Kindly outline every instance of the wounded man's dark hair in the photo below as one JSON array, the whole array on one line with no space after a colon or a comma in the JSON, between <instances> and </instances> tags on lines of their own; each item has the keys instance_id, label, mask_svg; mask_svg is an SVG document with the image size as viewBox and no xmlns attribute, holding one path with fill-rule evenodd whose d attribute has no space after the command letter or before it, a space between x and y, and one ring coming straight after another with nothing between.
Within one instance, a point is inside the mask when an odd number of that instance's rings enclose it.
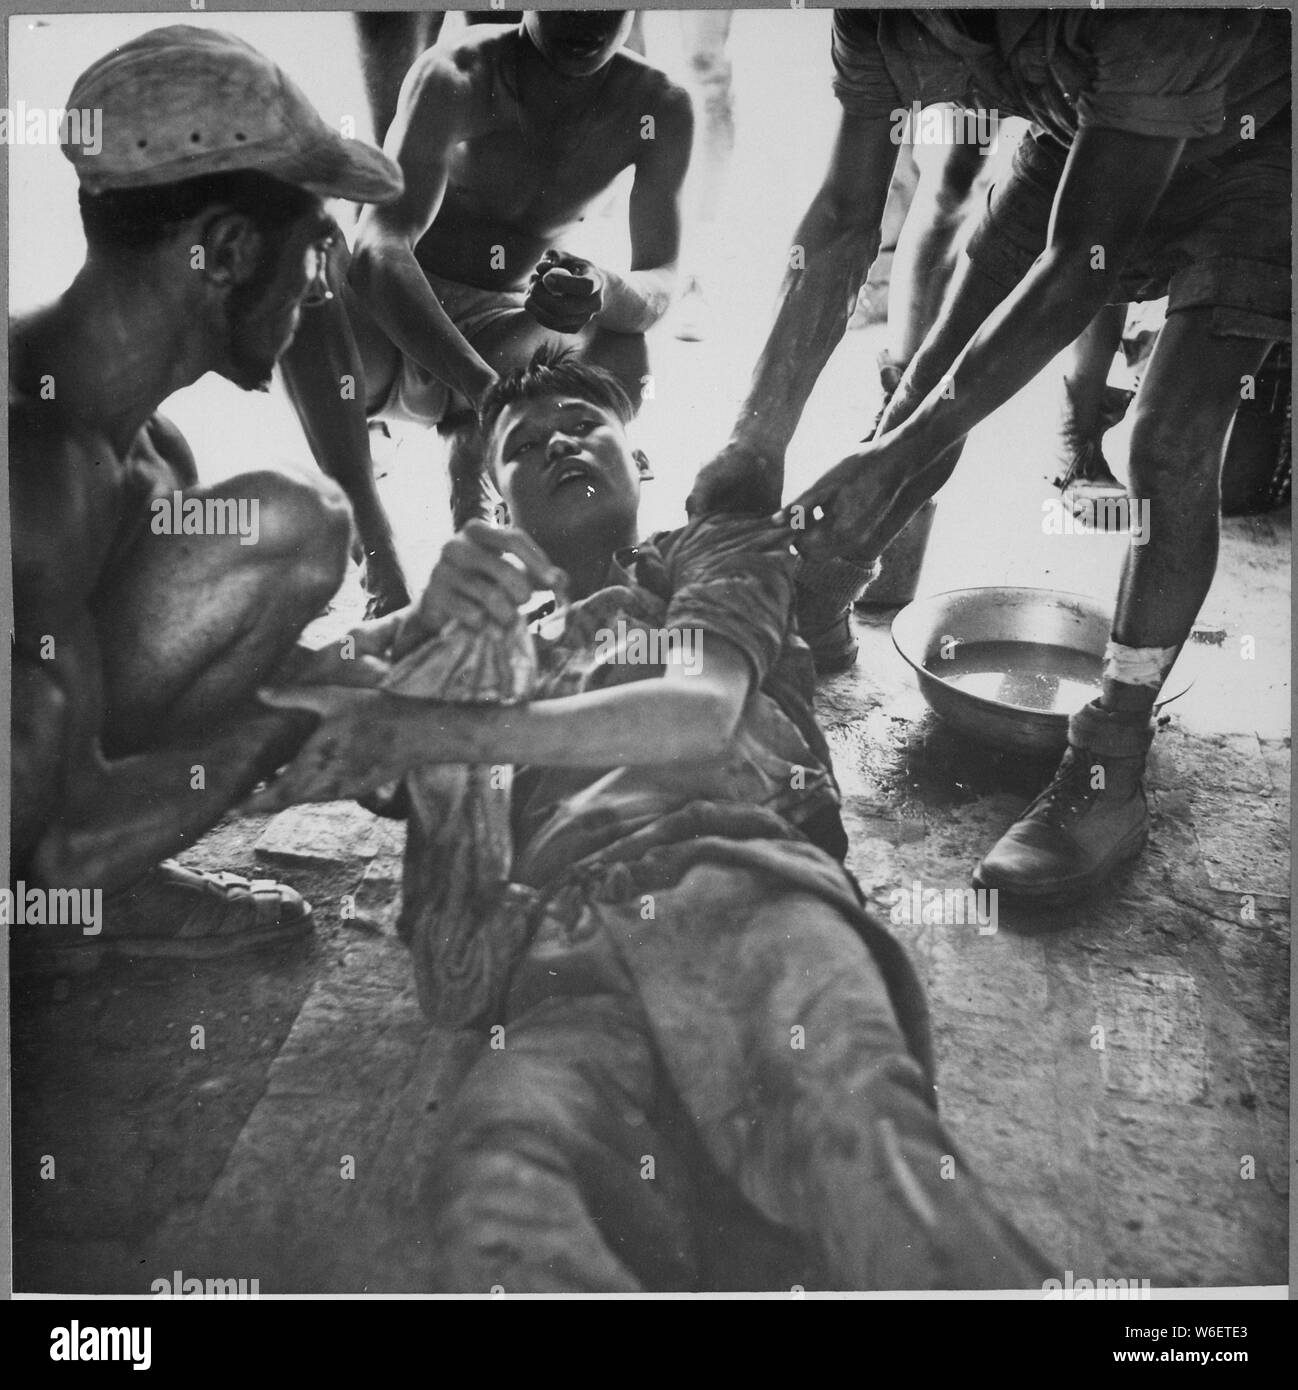
<instances>
[{"instance_id":1,"label":"wounded man's dark hair","mask_svg":"<svg viewBox=\"0 0 1298 1390\"><path fill-rule=\"evenodd\" d=\"M635 416L635 409L623 386L607 371L581 359L569 348L557 348L546 343L535 352L527 366L514 369L501 376L484 394L479 409L479 424L484 437L489 434L504 409L517 402L555 395L568 395L601 407L613 414L625 425Z\"/></svg>"}]
</instances>

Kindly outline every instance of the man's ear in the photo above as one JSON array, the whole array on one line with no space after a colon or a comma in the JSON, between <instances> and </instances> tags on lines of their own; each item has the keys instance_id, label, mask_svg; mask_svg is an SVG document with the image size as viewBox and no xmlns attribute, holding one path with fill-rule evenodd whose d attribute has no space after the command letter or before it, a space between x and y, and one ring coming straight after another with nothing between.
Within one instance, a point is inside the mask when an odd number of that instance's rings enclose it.
<instances>
[{"instance_id":1,"label":"man's ear","mask_svg":"<svg viewBox=\"0 0 1298 1390\"><path fill-rule=\"evenodd\" d=\"M637 448L632 451L632 456L636 463L641 481L645 482L654 480L654 474L649 460L646 454L642 449Z\"/></svg>"},{"instance_id":2,"label":"man's ear","mask_svg":"<svg viewBox=\"0 0 1298 1390\"><path fill-rule=\"evenodd\" d=\"M492 519L497 526L505 527L511 525L511 519L508 504L501 499L496 501L493 508Z\"/></svg>"},{"instance_id":3,"label":"man's ear","mask_svg":"<svg viewBox=\"0 0 1298 1390\"><path fill-rule=\"evenodd\" d=\"M198 266L213 283L223 287L233 288L246 283L256 274L264 248L263 238L250 218L245 214L229 211L212 216L203 227L201 238L202 259Z\"/></svg>"}]
</instances>

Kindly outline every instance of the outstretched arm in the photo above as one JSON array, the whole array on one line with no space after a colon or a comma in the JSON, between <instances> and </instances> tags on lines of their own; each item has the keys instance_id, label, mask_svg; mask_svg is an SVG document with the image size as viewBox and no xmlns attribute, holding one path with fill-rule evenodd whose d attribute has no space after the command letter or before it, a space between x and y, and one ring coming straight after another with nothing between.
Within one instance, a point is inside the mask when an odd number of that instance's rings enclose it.
<instances>
[{"instance_id":1,"label":"outstretched arm","mask_svg":"<svg viewBox=\"0 0 1298 1390\"><path fill-rule=\"evenodd\" d=\"M754 370L751 385L725 450L701 471L688 504L692 516L714 511L770 511L778 504L783 482L783 458L818 376L843 335L860 285L879 248L881 221L898 152L895 120L843 113L827 175L795 234L773 326Z\"/></svg>"},{"instance_id":2,"label":"outstretched arm","mask_svg":"<svg viewBox=\"0 0 1298 1390\"><path fill-rule=\"evenodd\" d=\"M354 687L301 685L262 693L268 705L320 713L324 721L282 777L249 805L253 811L273 810L301 801L330 800L375 789L420 766L442 763L516 763L576 767L683 764L711 761L729 744L753 684L753 666L737 645L711 632L700 634L688 652L673 648L662 676L613 688L512 706L464 707ZM434 633L448 622L504 627L535 589L555 587L555 571L539 548L523 532L471 523L444 550L423 598L406 622L406 642L413 628Z\"/></svg>"},{"instance_id":3,"label":"outstretched arm","mask_svg":"<svg viewBox=\"0 0 1298 1390\"><path fill-rule=\"evenodd\" d=\"M942 458L969 430L1021 389L1068 344L1116 294L1122 268L1181 157L1183 140L1085 126L1076 137L1055 200L1047 246L1023 280L962 347L952 342L942 319L935 325L907 375L929 388L916 409L901 423L890 413L887 433L838 465L792 503L811 519L819 506L827 515L821 524L811 520L799 548L816 555L878 553L914 510L950 473ZM943 318L957 307L949 302Z\"/></svg>"}]
</instances>

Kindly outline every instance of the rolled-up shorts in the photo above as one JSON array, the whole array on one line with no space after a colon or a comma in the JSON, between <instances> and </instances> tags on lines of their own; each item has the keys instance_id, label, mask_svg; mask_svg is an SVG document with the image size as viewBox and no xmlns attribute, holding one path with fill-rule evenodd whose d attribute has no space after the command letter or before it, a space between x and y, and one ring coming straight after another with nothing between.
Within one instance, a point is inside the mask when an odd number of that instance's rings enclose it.
<instances>
[{"instance_id":1,"label":"rolled-up shorts","mask_svg":"<svg viewBox=\"0 0 1298 1390\"><path fill-rule=\"evenodd\" d=\"M429 427L439 424L451 413L470 409L469 402L429 371L403 354L396 376L386 398L370 414L371 418L420 424ZM482 289L426 273L429 284L451 321L470 344L490 325L523 312L525 293Z\"/></svg>"},{"instance_id":2,"label":"rolled-up shorts","mask_svg":"<svg viewBox=\"0 0 1298 1390\"><path fill-rule=\"evenodd\" d=\"M1286 107L1249 141L1242 141L1224 154L1178 168L1122 271L1116 303L1168 298L1168 314L1202 306L1212 309L1212 336L1287 341L1291 336L1291 114ZM1017 285L1046 246L1050 216L1069 151L1067 144L1035 128L1019 143L1010 175L989 191L986 212L966 247L971 260L988 277L1009 288Z\"/></svg>"}]
</instances>

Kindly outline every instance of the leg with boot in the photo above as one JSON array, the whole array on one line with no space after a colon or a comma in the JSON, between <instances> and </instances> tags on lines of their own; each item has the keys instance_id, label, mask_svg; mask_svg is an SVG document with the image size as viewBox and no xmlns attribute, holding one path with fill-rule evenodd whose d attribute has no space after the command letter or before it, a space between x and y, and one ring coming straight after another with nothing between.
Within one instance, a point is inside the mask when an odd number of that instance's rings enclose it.
<instances>
[{"instance_id":1,"label":"leg with boot","mask_svg":"<svg viewBox=\"0 0 1298 1390\"><path fill-rule=\"evenodd\" d=\"M1069 746L1054 779L974 870L976 885L1039 901L1073 896L1105 883L1117 866L1139 854L1147 837L1148 817L1143 778L1158 693L1192 627L1213 579L1218 551L1220 474L1224 443L1239 400L1241 379L1255 373L1270 345L1263 340L1212 336L1212 308L1194 307L1170 314L1138 394L1131 449L1131 489L1149 508L1147 544L1132 544L1125 562L1100 697L1070 720Z\"/></svg>"}]
</instances>

